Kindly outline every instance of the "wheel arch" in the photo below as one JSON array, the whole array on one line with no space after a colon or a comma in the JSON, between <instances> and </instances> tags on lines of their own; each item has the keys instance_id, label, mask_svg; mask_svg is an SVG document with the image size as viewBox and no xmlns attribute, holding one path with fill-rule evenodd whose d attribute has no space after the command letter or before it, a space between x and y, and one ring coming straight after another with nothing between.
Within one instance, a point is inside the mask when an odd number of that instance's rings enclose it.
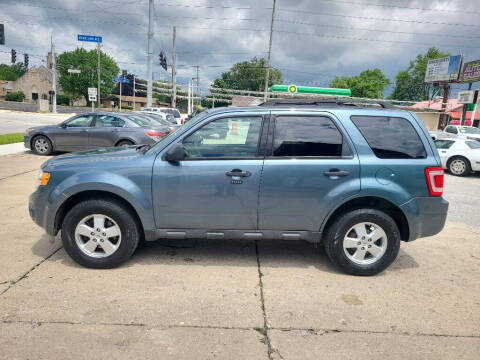
<instances>
[{"instance_id":1,"label":"wheel arch","mask_svg":"<svg viewBox=\"0 0 480 360\"><path fill-rule=\"evenodd\" d=\"M135 145L136 143L136 141L130 138L124 137L121 138L116 141L114 146L119 146L117 145L123 141L127 141L132 143L132 145Z\"/></svg>"},{"instance_id":2,"label":"wheel arch","mask_svg":"<svg viewBox=\"0 0 480 360\"><path fill-rule=\"evenodd\" d=\"M465 156L456 154L451 156L447 159L446 164L447 169L449 169L450 163L452 161L456 158L460 158L465 159L470 167L471 169L471 164L470 160L466 157Z\"/></svg>"},{"instance_id":3,"label":"wheel arch","mask_svg":"<svg viewBox=\"0 0 480 360\"><path fill-rule=\"evenodd\" d=\"M410 234L409 224L407 218L403 212L398 206L383 198L372 196L364 196L347 200L330 213L326 221L325 220L320 229L322 235L334 221L338 217L350 211L362 208L372 208L378 210L383 211L393 218L399 229L402 241L408 241Z\"/></svg>"}]
</instances>

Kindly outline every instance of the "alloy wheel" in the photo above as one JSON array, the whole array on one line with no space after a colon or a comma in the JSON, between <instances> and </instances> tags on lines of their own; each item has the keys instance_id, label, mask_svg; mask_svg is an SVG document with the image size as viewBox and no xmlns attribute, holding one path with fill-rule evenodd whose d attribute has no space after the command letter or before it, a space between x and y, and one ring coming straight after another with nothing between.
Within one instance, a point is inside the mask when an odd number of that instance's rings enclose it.
<instances>
[{"instance_id":1,"label":"alloy wheel","mask_svg":"<svg viewBox=\"0 0 480 360\"><path fill-rule=\"evenodd\" d=\"M362 265L368 265L377 262L386 252L388 241L386 233L379 225L368 222L362 222L351 227L347 232L343 240L343 246L344 252L348 259L357 264Z\"/></svg>"},{"instance_id":2,"label":"alloy wheel","mask_svg":"<svg viewBox=\"0 0 480 360\"><path fill-rule=\"evenodd\" d=\"M81 220L76 227L75 232L75 240L77 245L82 252L90 257L99 258L110 256L118 250L121 242L121 230L117 223L111 218L105 215L99 214L94 214L86 217Z\"/></svg>"}]
</instances>

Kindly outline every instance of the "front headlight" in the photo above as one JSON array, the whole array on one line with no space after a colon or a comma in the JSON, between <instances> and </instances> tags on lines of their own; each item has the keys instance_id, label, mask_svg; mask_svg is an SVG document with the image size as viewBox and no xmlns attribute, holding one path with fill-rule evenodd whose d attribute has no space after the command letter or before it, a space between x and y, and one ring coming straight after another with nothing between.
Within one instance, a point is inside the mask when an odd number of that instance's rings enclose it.
<instances>
[{"instance_id":1,"label":"front headlight","mask_svg":"<svg viewBox=\"0 0 480 360\"><path fill-rule=\"evenodd\" d=\"M50 173L40 170L38 174L37 180L36 187L42 186L46 186L48 183L51 175L50 174Z\"/></svg>"},{"instance_id":2,"label":"front headlight","mask_svg":"<svg viewBox=\"0 0 480 360\"><path fill-rule=\"evenodd\" d=\"M28 134L29 134L35 129L31 128L27 128L29 129L26 129L25 133Z\"/></svg>"}]
</instances>

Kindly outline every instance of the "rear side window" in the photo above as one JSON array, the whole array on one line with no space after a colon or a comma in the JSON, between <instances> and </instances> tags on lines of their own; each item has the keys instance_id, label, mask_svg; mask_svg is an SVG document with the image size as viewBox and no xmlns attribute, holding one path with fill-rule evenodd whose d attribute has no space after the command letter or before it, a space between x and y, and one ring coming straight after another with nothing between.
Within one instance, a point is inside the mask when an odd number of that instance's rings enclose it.
<instances>
[{"instance_id":1,"label":"rear side window","mask_svg":"<svg viewBox=\"0 0 480 360\"><path fill-rule=\"evenodd\" d=\"M436 147L439 149L449 149L454 143L454 141L448 140L435 140L434 142Z\"/></svg>"},{"instance_id":2,"label":"rear side window","mask_svg":"<svg viewBox=\"0 0 480 360\"><path fill-rule=\"evenodd\" d=\"M275 122L273 153L273 157L341 157L342 155L352 155L348 147L344 148L342 135L332 121L332 120L326 117L312 116L277 116Z\"/></svg>"},{"instance_id":3,"label":"rear side window","mask_svg":"<svg viewBox=\"0 0 480 360\"><path fill-rule=\"evenodd\" d=\"M472 149L480 149L480 141L466 141L467 146Z\"/></svg>"},{"instance_id":4,"label":"rear side window","mask_svg":"<svg viewBox=\"0 0 480 360\"><path fill-rule=\"evenodd\" d=\"M406 158L413 159L426 158L426 153L425 148L420 138L411 123L407 120L403 118L397 117L369 116L352 116L351 119L364 137L374 153L378 158L387 159L402 159Z\"/></svg>"}]
</instances>

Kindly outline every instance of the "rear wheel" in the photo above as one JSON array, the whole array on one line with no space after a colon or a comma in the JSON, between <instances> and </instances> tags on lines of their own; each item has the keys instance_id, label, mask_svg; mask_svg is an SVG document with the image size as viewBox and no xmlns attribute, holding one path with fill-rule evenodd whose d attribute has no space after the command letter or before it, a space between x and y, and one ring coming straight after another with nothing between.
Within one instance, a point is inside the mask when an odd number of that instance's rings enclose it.
<instances>
[{"instance_id":1,"label":"rear wheel","mask_svg":"<svg viewBox=\"0 0 480 360\"><path fill-rule=\"evenodd\" d=\"M466 176L470 174L471 172L471 168L470 163L467 158L461 157L455 157L450 160L449 159L448 168L451 174L458 176Z\"/></svg>"},{"instance_id":2,"label":"rear wheel","mask_svg":"<svg viewBox=\"0 0 480 360\"><path fill-rule=\"evenodd\" d=\"M32 145L31 147L34 152L39 155L49 155L52 153L53 149L51 141L45 136L41 135L37 135L32 141Z\"/></svg>"},{"instance_id":3,"label":"rear wheel","mask_svg":"<svg viewBox=\"0 0 480 360\"><path fill-rule=\"evenodd\" d=\"M134 216L129 209L119 202L111 200L92 200L84 201L74 206L66 215L62 225L62 240L65 250L78 263L89 268L112 268L117 266L129 259L137 247L140 239L140 229Z\"/></svg>"},{"instance_id":4,"label":"rear wheel","mask_svg":"<svg viewBox=\"0 0 480 360\"><path fill-rule=\"evenodd\" d=\"M400 245L400 234L397 226L394 220L384 212L373 209L358 209L342 215L332 223L326 231L324 239L324 246L327 254L331 261L349 274L366 276L370 275L374 275L384 270L394 261L398 254Z\"/></svg>"},{"instance_id":5,"label":"rear wheel","mask_svg":"<svg viewBox=\"0 0 480 360\"><path fill-rule=\"evenodd\" d=\"M134 145L134 143L128 140L121 140L123 141L119 141L116 145L117 146L130 146Z\"/></svg>"}]
</instances>

